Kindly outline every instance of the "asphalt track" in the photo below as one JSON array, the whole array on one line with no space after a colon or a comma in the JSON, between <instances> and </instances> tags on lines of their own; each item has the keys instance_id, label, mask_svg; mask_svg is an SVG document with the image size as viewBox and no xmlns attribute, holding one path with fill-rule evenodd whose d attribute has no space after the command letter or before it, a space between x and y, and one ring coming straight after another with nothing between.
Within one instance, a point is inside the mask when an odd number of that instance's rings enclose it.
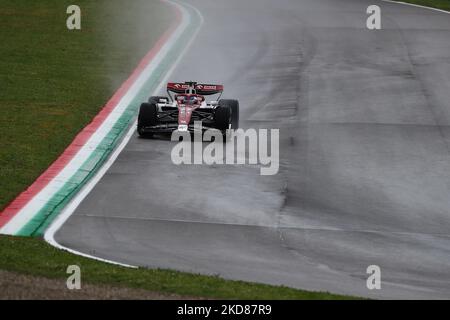
<instances>
[{"instance_id":1,"label":"asphalt track","mask_svg":"<svg viewBox=\"0 0 450 320\"><path fill-rule=\"evenodd\" d=\"M205 18L202 30L170 79L174 81L193 80L224 83L227 97L239 98L241 105L242 128L280 128L280 172L274 176L260 176L258 167L247 165L208 166L204 165L174 166L169 158L173 143L164 139L145 140L134 136L107 173L54 238L65 246L104 258L136 265L165 268L219 275L223 277L378 298L450 298L450 15L419 8L376 1L338 0L229 0L225 1L191 0ZM371 3L382 7L382 31L370 31L365 28L366 9ZM380 265L382 273L382 289L369 291L366 287L366 267L373 264Z\"/></svg>"}]
</instances>

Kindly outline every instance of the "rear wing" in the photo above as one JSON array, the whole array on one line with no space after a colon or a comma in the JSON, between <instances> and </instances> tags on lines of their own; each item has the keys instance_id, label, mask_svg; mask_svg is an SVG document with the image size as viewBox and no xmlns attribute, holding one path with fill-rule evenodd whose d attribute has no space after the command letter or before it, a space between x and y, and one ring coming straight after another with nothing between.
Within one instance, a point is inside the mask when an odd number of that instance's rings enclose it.
<instances>
[{"instance_id":1,"label":"rear wing","mask_svg":"<svg viewBox=\"0 0 450 320\"><path fill-rule=\"evenodd\" d=\"M195 93L201 95L207 95L222 94L223 90L224 90L223 85L209 84L198 84L195 82L187 82L183 83L167 83L167 91L170 92L182 94L183 93Z\"/></svg>"}]
</instances>

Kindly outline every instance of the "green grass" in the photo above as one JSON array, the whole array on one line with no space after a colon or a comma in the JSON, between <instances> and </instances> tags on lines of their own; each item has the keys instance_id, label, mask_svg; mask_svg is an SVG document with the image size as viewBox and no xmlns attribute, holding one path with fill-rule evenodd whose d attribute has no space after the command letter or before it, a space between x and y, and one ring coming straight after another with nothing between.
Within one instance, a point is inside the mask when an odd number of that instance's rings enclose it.
<instances>
[{"instance_id":1,"label":"green grass","mask_svg":"<svg viewBox=\"0 0 450 320\"><path fill-rule=\"evenodd\" d=\"M0 269L20 273L51 278L67 278L66 270L68 265L78 265L81 269L82 282L143 289L164 293L172 293L180 295L211 298L232 299L350 299L350 297L325 293L303 291L285 287L226 280L213 276L194 275L180 272L156 269L134 269L117 266L77 256L50 246L41 239L20 237L0 236Z\"/></svg>"},{"instance_id":2,"label":"green grass","mask_svg":"<svg viewBox=\"0 0 450 320\"><path fill-rule=\"evenodd\" d=\"M87 125L135 68L139 62L169 25L170 8L158 1L136 0L79 0L75 3L81 7L82 19L80 31L69 31L66 27L66 7L74 2L67 0L0 0L0 193L0 210L29 185L48 167L69 144L80 130Z\"/></svg>"},{"instance_id":3,"label":"green grass","mask_svg":"<svg viewBox=\"0 0 450 320\"><path fill-rule=\"evenodd\" d=\"M398 0L396 1L405 2L421 5L425 6L432 7L444 10L450 11L450 0Z\"/></svg>"}]
</instances>

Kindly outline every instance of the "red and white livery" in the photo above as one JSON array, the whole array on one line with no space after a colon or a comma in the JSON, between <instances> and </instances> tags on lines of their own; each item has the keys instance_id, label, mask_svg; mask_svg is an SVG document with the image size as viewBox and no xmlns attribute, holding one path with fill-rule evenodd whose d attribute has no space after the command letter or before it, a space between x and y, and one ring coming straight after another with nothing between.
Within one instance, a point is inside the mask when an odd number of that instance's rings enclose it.
<instances>
[{"instance_id":1,"label":"red and white livery","mask_svg":"<svg viewBox=\"0 0 450 320\"><path fill-rule=\"evenodd\" d=\"M194 131L194 122L201 122L201 130L214 129L220 130L225 135L227 129L237 129L239 126L239 101L232 99L220 99L224 90L223 85L209 84L200 84L191 81L183 83L173 83L171 82L167 84L167 96L154 96L150 97L147 103L142 103L139 112L137 130L140 136L152 136L157 133L170 133L175 130L182 131ZM216 100L206 101L205 96L210 96L217 95Z\"/></svg>"}]
</instances>

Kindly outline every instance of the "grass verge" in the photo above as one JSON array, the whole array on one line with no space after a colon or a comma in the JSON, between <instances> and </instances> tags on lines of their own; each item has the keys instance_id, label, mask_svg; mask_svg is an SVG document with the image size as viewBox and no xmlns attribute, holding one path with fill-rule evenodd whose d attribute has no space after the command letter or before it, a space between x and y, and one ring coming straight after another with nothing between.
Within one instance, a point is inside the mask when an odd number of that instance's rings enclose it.
<instances>
[{"instance_id":1,"label":"grass verge","mask_svg":"<svg viewBox=\"0 0 450 320\"><path fill-rule=\"evenodd\" d=\"M446 10L450 12L450 0L396 0L394 1L401 2L405 2L419 5L431 7L439 9Z\"/></svg>"},{"instance_id":2,"label":"grass verge","mask_svg":"<svg viewBox=\"0 0 450 320\"><path fill-rule=\"evenodd\" d=\"M352 299L350 297L321 292L311 292L280 286L275 286L237 281L225 280L219 277L198 275L174 271L157 269L133 269L113 265L85 258L54 248L41 239L35 238L0 236L0 269L25 274L51 278L67 278L66 270L69 265L78 265L81 269L82 282L128 288L143 289L156 292L186 296L226 299L315 299L319 300L330 299Z\"/></svg>"},{"instance_id":3,"label":"grass verge","mask_svg":"<svg viewBox=\"0 0 450 320\"><path fill-rule=\"evenodd\" d=\"M0 113L0 211L22 191L28 187L63 151L83 127L87 125L111 96L128 77L140 61L170 24L171 8L159 1L135 0L79 0L75 3L81 8L81 30L69 31L66 26L66 8L74 2L67 0L0 0Z\"/></svg>"}]
</instances>

